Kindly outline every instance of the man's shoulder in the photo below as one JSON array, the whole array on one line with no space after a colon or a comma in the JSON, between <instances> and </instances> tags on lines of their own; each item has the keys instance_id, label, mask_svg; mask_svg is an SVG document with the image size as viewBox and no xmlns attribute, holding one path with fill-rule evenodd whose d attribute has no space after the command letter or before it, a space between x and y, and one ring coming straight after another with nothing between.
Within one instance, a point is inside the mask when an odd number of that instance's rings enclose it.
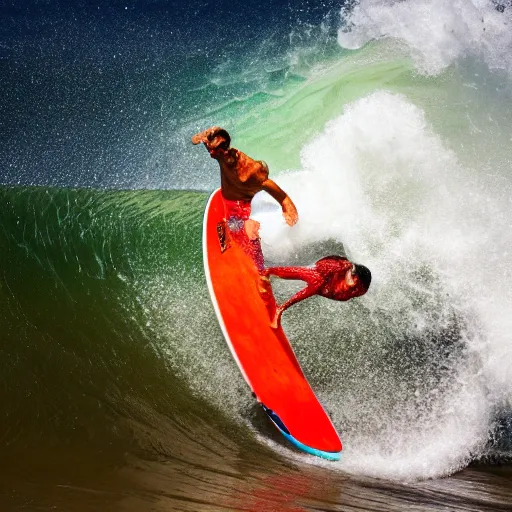
<instances>
[{"instance_id":1,"label":"man's shoulder","mask_svg":"<svg viewBox=\"0 0 512 512\"><path fill-rule=\"evenodd\" d=\"M269 168L266 162L262 160L258 160L260 161L257 161L260 165L264 171L268 173L269 172Z\"/></svg>"},{"instance_id":2,"label":"man's shoulder","mask_svg":"<svg viewBox=\"0 0 512 512\"><path fill-rule=\"evenodd\" d=\"M267 179L269 173L267 164L263 161L255 160L243 154L243 158L239 158L239 164L241 169L245 175L252 178L256 178L263 181Z\"/></svg>"},{"instance_id":3,"label":"man's shoulder","mask_svg":"<svg viewBox=\"0 0 512 512\"><path fill-rule=\"evenodd\" d=\"M347 258L335 255L331 255L323 258L317 261L315 265L318 270L327 273L333 273L342 270L346 267L350 266L350 263Z\"/></svg>"},{"instance_id":4,"label":"man's shoulder","mask_svg":"<svg viewBox=\"0 0 512 512\"><path fill-rule=\"evenodd\" d=\"M349 260L345 257L337 255L331 255L322 258L317 261L317 263L324 262L334 262L339 263L344 261L348 261Z\"/></svg>"}]
</instances>

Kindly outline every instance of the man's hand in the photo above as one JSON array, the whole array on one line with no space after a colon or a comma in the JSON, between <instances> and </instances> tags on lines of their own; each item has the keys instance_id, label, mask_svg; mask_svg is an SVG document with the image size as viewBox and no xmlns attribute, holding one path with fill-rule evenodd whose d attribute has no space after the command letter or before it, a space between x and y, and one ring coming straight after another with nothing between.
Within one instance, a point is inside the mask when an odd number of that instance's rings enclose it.
<instances>
[{"instance_id":1,"label":"man's hand","mask_svg":"<svg viewBox=\"0 0 512 512\"><path fill-rule=\"evenodd\" d=\"M282 202L281 206L282 206L283 215L287 224L290 226L292 226L296 224L298 220L298 213L296 208L294 204L290 198L287 195Z\"/></svg>"},{"instance_id":2,"label":"man's hand","mask_svg":"<svg viewBox=\"0 0 512 512\"><path fill-rule=\"evenodd\" d=\"M271 179L266 179L262 184L262 189L268 193L281 205L283 213L286 223L290 226L295 225L298 220L298 213L296 208L294 204L287 194Z\"/></svg>"},{"instance_id":3,"label":"man's hand","mask_svg":"<svg viewBox=\"0 0 512 512\"><path fill-rule=\"evenodd\" d=\"M196 145L202 142L206 144L210 141L210 137L216 132L220 130L221 128L217 126L213 126L197 134L192 137L192 143Z\"/></svg>"},{"instance_id":4,"label":"man's hand","mask_svg":"<svg viewBox=\"0 0 512 512\"><path fill-rule=\"evenodd\" d=\"M192 137L192 143L195 145L205 141L205 140L203 136L204 131L193 136Z\"/></svg>"},{"instance_id":5,"label":"man's hand","mask_svg":"<svg viewBox=\"0 0 512 512\"><path fill-rule=\"evenodd\" d=\"M353 287L355 284L354 278L355 274L355 266L353 263L352 266L349 270L348 269L345 275L345 280L346 284L350 287Z\"/></svg>"},{"instance_id":6,"label":"man's hand","mask_svg":"<svg viewBox=\"0 0 512 512\"><path fill-rule=\"evenodd\" d=\"M260 224L259 222L254 220L255 219L248 219L245 223L245 227L246 233L250 241L251 240L256 240L259 238L259 234Z\"/></svg>"}]
</instances>

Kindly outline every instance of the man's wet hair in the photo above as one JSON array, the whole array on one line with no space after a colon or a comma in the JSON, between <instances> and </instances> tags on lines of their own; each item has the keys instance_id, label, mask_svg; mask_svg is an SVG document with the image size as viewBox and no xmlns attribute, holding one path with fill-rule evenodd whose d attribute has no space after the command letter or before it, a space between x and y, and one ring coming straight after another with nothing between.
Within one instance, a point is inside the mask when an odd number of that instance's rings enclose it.
<instances>
[{"instance_id":1,"label":"man's wet hair","mask_svg":"<svg viewBox=\"0 0 512 512\"><path fill-rule=\"evenodd\" d=\"M213 133L207 138L211 141L217 137L221 137L225 139L226 142L219 144L219 147L225 150L229 149L231 141L231 138L229 134L226 130L221 128Z\"/></svg>"},{"instance_id":2,"label":"man's wet hair","mask_svg":"<svg viewBox=\"0 0 512 512\"><path fill-rule=\"evenodd\" d=\"M368 290L372 279L371 272L366 266L357 264L354 264L355 268L355 273L357 276L360 282L366 290Z\"/></svg>"}]
</instances>

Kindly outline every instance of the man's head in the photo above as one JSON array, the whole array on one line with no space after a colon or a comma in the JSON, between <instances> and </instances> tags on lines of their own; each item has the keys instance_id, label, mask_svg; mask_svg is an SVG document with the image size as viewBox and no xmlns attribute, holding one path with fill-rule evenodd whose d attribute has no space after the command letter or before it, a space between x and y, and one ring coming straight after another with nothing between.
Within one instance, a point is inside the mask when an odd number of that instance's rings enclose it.
<instances>
[{"instance_id":1,"label":"man's head","mask_svg":"<svg viewBox=\"0 0 512 512\"><path fill-rule=\"evenodd\" d=\"M211 157L217 159L222 158L229 149L230 147L231 138L229 134L225 129L220 128L207 136L207 141L205 141L205 145Z\"/></svg>"},{"instance_id":2,"label":"man's head","mask_svg":"<svg viewBox=\"0 0 512 512\"><path fill-rule=\"evenodd\" d=\"M362 287L366 292L369 288L372 278L371 272L366 266L357 264L353 264L352 273L357 276Z\"/></svg>"},{"instance_id":3,"label":"man's head","mask_svg":"<svg viewBox=\"0 0 512 512\"><path fill-rule=\"evenodd\" d=\"M370 270L365 266L353 263L351 268L348 269L345 275L345 278L341 284L341 286L350 296L350 298L358 297L363 295L368 291L372 278Z\"/></svg>"}]
</instances>

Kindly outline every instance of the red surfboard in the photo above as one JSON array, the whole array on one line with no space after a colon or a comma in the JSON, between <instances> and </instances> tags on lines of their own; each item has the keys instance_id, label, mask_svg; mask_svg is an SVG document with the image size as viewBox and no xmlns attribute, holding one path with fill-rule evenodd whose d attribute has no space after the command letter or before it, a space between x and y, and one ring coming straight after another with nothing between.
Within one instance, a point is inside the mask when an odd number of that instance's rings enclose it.
<instances>
[{"instance_id":1,"label":"red surfboard","mask_svg":"<svg viewBox=\"0 0 512 512\"><path fill-rule=\"evenodd\" d=\"M260 277L255 262L235 240L230 238L226 222L224 205L220 188L211 195L206 207L203 229L203 255L206 278L211 297L220 326L232 354L254 395L274 424L288 440L303 451L331 460L339 460L343 446L329 417L316 397L305 377L282 327L275 329L270 327L269 312L259 292Z\"/></svg>"}]
</instances>

